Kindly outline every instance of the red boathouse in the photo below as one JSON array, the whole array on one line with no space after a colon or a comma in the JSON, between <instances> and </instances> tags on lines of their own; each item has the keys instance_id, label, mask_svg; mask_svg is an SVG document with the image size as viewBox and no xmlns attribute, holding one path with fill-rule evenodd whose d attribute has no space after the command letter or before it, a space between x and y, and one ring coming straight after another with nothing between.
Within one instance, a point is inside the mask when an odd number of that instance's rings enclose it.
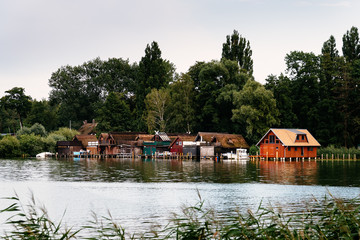
<instances>
[{"instance_id":1,"label":"red boathouse","mask_svg":"<svg viewBox=\"0 0 360 240\"><path fill-rule=\"evenodd\" d=\"M304 129L280 129L272 128L266 133L256 145L260 148L260 156L266 158L315 158L317 155L317 148L321 146L308 130Z\"/></svg>"}]
</instances>

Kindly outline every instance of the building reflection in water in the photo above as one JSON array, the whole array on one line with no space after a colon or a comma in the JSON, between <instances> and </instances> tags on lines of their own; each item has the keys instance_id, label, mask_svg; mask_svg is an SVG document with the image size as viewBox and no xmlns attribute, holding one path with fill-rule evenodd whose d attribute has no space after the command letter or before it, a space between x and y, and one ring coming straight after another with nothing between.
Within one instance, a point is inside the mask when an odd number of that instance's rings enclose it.
<instances>
[{"instance_id":1,"label":"building reflection in water","mask_svg":"<svg viewBox=\"0 0 360 240\"><path fill-rule=\"evenodd\" d=\"M315 161L295 161L291 162L271 161L262 161L257 163L259 166L259 181L269 183L287 184L294 185L314 185L318 184L318 163Z\"/></svg>"}]
</instances>

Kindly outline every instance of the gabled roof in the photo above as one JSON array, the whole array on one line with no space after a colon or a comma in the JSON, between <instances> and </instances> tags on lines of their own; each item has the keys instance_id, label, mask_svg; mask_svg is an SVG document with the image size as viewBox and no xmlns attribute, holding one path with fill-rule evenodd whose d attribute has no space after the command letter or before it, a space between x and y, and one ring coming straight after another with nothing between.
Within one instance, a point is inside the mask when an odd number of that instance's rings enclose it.
<instances>
[{"instance_id":1,"label":"gabled roof","mask_svg":"<svg viewBox=\"0 0 360 240\"><path fill-rule=\"evenodd\" d=\"M95 135L76 135L73 139L73 141L77 141L76 140L81 142L83 146L83 147L87 147L89 142L96 142L98 141Z\"/></svg>"},{"instance_id":2,"label":"gabled roof","mask_svg":"<svg viewBox=\"0 0 360 240\"><path fill-rule=\"evenodd\" d=\"M267 136L271 130L282 143L285 146L315 146L313 147L321 146L318 142L311 134L307 129L282 129L272 128L268 130L268 131L260 140L256 145L258 146L263 139ZM296 139L297 135L306 135L308 141L306 142L296 142Z\"/></svg>"},{"instance_id":3,"label":"gabled roof","mask_svg":"<svg viewBox=\"0 0 360 240\"><path fill-rule=\"evenodd\" d=\"M156 135L159 136L162 141L166 141L170 142L171 141L167 134L164 132L157 132L156 134L155 132L154 139Z\"/></svg>"},{"instance_id":4,"label":"gabled roof","mask_svg":"<svg viewBox=\"0 0 360 240\"><path fill-rule=\"evenodd\" d=\"M79 130L78 130L81 135L89 135L95 132L95 129L97 125L97 124L94 120L90 123L89 123L86 121L84 121L82 126L81 126Z\"/></svg>"},{"instance_id":5,"label":"gabled roof","mask_svg":"<svg viewBox=\"0 0 360 240\"><path fill-rule=\"evenodd\" d=\"M249 148L249 146L243 136L239 134L220 133L212 132L199 132L195 139L195 141L199 141L202 136L202 140L210 143L212 142L219 143L220 146L224 148Z\"/></svg>"}]
</instances>

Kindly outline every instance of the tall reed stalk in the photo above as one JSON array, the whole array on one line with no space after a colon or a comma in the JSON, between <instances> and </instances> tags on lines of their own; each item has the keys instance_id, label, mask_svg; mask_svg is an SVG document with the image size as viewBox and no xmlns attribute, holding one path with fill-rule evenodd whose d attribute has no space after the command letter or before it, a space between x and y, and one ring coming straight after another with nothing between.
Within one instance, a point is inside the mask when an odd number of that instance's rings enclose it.
<instances>
[{"instance_id":1,"label":"tall reed stalk","mask_svg":"<svg viewBox=\"0 0 360 240\"><path fill-rule=\"evenodd\" d=\"M33 195L29 204L24 207L17 196L6 199L14 201L10 206L0 211L0 215L6 213L13 215L5 222L12 227L0 239L45 239L92 239L175 239L190 240L195 239L199 240L212 239L289 239L293 240L312 239L360 239L360 209L359 198L347 201L330 196L311 204L301 213L285 213L271 206L267 207L259 206L255 212L248 210L245 215L239 211L230 216L223 217L219 215L210 207L206 207L199 193L199 200L197 204L183 207L181 214L174 214L167 225L162 229L145 233L126 234L125 229L113 219L110 213L108 217L98 218L95 213L92 221L76 230L72 228L68 229L62 226L62 221L55 223L50 220L44 207L39 207Z\"/></svg>"}]
</instances>

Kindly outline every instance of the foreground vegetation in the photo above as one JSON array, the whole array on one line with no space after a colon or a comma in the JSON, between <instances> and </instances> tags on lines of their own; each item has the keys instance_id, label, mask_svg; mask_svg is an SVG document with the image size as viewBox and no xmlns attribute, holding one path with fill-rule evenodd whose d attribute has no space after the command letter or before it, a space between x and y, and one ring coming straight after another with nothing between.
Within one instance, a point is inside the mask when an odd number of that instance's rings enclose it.
<instances>
[{"instance_id":1,"label":"foreground vegetation","mask_svg":"<svg viewBox=\"0 0 360 240\"><path fill-rule=\"evenodd\" d=\"M214 210L204 207L204 201L200 199L196 206L184 207L181 214L174 214L174 216L164 228L147 232L129 233L117 222L111 217L95 218L85 226L74 228L66 228L62 222L56 223L50 220L45 209L37 204L33 196L29 205L23 206L18 197L7 198L13 202L7 209L0 210L0 214L7 214L12 216L5 223L11 226L0 238L9 240L14 239L204 239L322 239L360 239L360 214L359 199L346 201L332 197L318 201L316 200L300 213L283 213L271 207L264 208L260 205L256 212L248 211L245 215L239 212L227 217L219 217Z\"/></svg>"},{"instance_id":2,"label":"foreground vegetation","mask_svg":"<svg viewBox=\"0 0 360 240\"><path fill-rule=\"evenodd\" d=\"M28 127L24 127L16 133L16 136L10 136L10 135L0 138L0 158L28 157L35 157L37 153L46 152L50 152L55 153L56 143L58 141L68 141L72 140L74 136L79 133L75 130L72 130L68 128L61 128L58 130L48 133L45 129L41 124L36 123L28 129Z\"/></svg>"}]
</instances>

